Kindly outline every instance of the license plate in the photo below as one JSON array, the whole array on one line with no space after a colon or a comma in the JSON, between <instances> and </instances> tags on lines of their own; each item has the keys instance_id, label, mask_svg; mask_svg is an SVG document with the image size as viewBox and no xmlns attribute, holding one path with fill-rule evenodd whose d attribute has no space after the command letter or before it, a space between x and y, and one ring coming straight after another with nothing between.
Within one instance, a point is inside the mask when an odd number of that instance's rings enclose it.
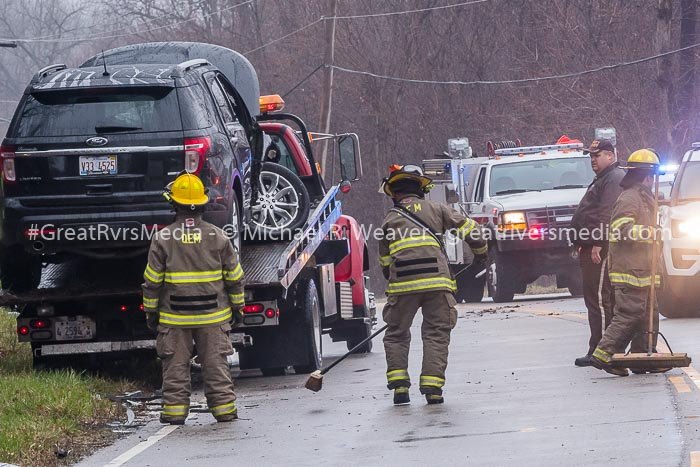
<instances>
[{"instance_id":1,"label":"license plate","mask_svg":"<svg viewBox=\"0 0 700 467\"><path fill-rule=\"evenodd\" d=\"M573 216L558 216L560 217L556 217L556 221L559 222L566 222L571 221Z\"/></svg>"},{"instance_id":2,"label":"license plate","mask_svg":"<svg viewBox=\"0 0 700 467\"><path fill-rule=\"evenodd\" d=\"M117 175L117 155L109 155L107 156L79 156L79 168L81 176L100 175Z\"/></svg>"},{"instance_id":3,"label":"license plate","mask_svg":"<svg viewBox=\"0 0 700 467\"><path fill-rule=\"evenodd\" d=\"M94 323L92 320L85 318L78 318L74 320L58 321L55 324L55 332L56 340L83 340L92 339L94 336Z\"/></svg>"}]
</instances>

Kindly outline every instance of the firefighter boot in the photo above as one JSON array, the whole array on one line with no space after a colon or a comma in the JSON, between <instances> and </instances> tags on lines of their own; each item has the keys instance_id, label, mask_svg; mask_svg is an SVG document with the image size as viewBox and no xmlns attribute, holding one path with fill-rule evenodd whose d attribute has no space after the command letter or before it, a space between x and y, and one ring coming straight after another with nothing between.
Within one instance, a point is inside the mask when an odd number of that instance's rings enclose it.
<instances>
[{"instance_id":1,"label":"firefighter boot","mask_svg":"<svg viewBox=\"0 0 700 467\"><path fill-rule=\"evenodd\" d=\"M396 405L401 405L410 403L409 388L407 387L398 387L394 389L393 403Z\"/></svg>"},{"instance_id":2,"label":"firefighter boot","mask_svg":"<svg viewBox=\"0 0 700 467\"><path fill-rule=\"evenodd\" d=\"M426 402L430 405L436 404L440 404L444 403L444 399L442 395L432 394L425 394Z\"/></svg>"},{"instance_id":3,"label":"firefighter boot","mask_svg":"<svg viewBox=\"0 0 700 467\"><path fill-rule=\"evenodd\" d=\"M628 376L629 374L626 368L614 368L610 363L610 359L612 355L606 352L599 348L596 348L591 358L591 362L592 366L598 369L605 371L610 374L618 376Z\"/></svg>"},{"instance_id":4,"label":"firefighter boot","mask_svg":"<svg viewBox=\"0 0 700 467\"><path fill-rule=\"evenodd\" d=\"M161 414L160 417L160 423L166 424L177 425L184 425L185 423L185 419L186 418L169 416Z\"/></svg>"}]
</instances>

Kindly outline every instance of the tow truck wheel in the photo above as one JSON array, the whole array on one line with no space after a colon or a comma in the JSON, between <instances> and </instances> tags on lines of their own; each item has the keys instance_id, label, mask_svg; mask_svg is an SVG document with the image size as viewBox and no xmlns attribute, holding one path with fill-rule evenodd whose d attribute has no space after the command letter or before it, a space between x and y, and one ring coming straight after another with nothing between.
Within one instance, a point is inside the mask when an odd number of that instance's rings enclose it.
<instances>
[{"instance_id":1,"label":"tow truck wheel","mask_svg":"<svg viewBox=\"0 0 700 467\"><path fill-rule=\"evenodd\" d=\"M297 374L306 374L318 370L322 367L322 330L319 297L315 281L311 279L306 282L301 309L303 318L302 322L305 332L304 344L306 348L307 358L309 363L305 365L294 365L294 369Z\"/></svg>"},{"instance_id":2,"label":"tow truck wheel","mask_svg":"<svg viewBox=\"0 0 700 467\"><path fill-rule=\"evenodd\" d=\"M295 173L285 167L275 163L262 163L258 187L258 198L252 208L252 222L255 236L280 240L279 236L284 232L291 232L303 226L308 219L310 204L308 192L303 183Z\"/></svg>"},{"instance_id":3,"label":"tow truck wheel","mask_svg":"<svg viewBox=\"0 0 700 467\"><path fill-rule=\"evenodd\" d=\"M358 324L357 328L352 331L348 336L346 343L348 351L352 349L362 341L371 335L373 326L371 322L371 316L370 312L366 306L363 306L363 317L369 319L370 323L364 323ZM371 340L363 344L357 351L356 349L355 354L370 353L373 347L372 341Z\"/></svg>"},{"instance_id":4,"label":"tow truck wheel","mask_svg":"<svg viewBox=\"0 0 700 467\"><path fill-rule=\"evenodd\" d=\"M501 254L499 254L495 246L489 248L487 267L487 282L489 294L496 303L508 302L512 301L515 293L515 287L513 274Z\"/></svg>"},{"instance_id":5,"label":"tow truck wheel","mask_svg":"<svg viewBox=\"0 0 700 467\"><path fill-rule=\"evenodd\" d=\"M458 303L464 302L471 303L478 303L482 301L484 294L484 289L486 281L486 274L478 278L473 277L481 271L472 271L471 268L464 269L464 266L460 265L459 269L455 268L457 287L455 297Z\"/></svg>"}]
</instances>

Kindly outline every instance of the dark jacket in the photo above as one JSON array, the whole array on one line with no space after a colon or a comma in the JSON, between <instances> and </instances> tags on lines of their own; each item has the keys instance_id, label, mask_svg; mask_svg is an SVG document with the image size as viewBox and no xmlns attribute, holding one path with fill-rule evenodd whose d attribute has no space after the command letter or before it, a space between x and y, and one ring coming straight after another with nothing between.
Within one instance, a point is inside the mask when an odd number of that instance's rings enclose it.
<instances>
[{"instance_id":1,"label":"dark jacket","mask_svg":"<svg viewBox=\"0 0 700 467\"><path fill-rule=\"evenodd\" d=\"M382 224L383 236L379 241L380 262L385 276L389 281L386 295L397 295L437 290L456 291L456 285L449 268L448 260L441 248L440 243L421 227L405 216L392 210L386 216ZM487 243L481 239L479 226L475 221L444 205L413 196L407 196L397 203L410 212L439 236L448 231L466 242L470 247L475 255L483 257L487 254Z\"/></svg>"},{"instance_id":2,"label":"dark jacket","mask_svg":"<svg viewBox=\"0 0 700 467\"><path fill-rule=\"evenodd\" d=\"M649 287L651 283L651 266L652 242L655 230L654 211L656 202L650 189L639 182L623 191L613 207L612 220L610 224L609 274L612 285L618 287ZM656 279L656 285L660 282L658 273Z\"/></svg>"},{"instance_id":3,"label":"dark jacket","mask_svg":"<svg viewBox=\"0 0 700 467\"><path fill-rule=\"evenodd\" d=\"M581 201L571 220L571 226L573 230L572 243L581 246L607 246L608 227L610 222L613 205L623 190L620 184L625 173L616 161L595 177Z\"/></svg>"}]
</instances>

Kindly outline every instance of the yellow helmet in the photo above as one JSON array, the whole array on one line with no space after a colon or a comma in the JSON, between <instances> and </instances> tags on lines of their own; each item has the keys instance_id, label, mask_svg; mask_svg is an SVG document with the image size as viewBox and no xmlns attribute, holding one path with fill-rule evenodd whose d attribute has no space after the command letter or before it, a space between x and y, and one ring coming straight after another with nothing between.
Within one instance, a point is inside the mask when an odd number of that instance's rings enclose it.
<instances>
[{"instance_id":1,"label":"yellow helmet","mask_svg":"<svg viewBox=\"0 0 700 467\"><path fill-rule=\"evenodd\" d=\"M174 181L167 185L164 195L167 199L181 205L201 206L206 204L209 200L206 190L203 183L199 177L190 173L182 173Z\"/></svg>"},{"instance_id":2,"label":"yellow helmet","mask_svg":"<svg viewBox=\"0 0 700 467\"><path fill-rule=\"evenodd\" d=\"M658 156L653 149L641 149L632 153L627 160L627 165L622 168L631 169L635 169L639 168L646 169L650 169L657 170L660 164Z\"/></svg>"}]
</instances>

